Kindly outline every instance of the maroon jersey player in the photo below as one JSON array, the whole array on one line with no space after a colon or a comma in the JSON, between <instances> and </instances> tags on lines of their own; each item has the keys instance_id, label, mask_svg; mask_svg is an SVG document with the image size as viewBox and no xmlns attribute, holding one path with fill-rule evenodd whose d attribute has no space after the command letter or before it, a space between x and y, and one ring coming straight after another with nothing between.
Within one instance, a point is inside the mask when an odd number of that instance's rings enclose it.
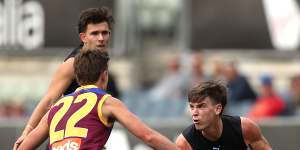
<instances>
[{"instance_id":1,"label":"maroon jersey player","mask_svg":"<svg viewBox=\"0 0 300 150\"><path fill-rule=\"evenodd\" d=\"M49 147L53 150L66 148L84 150L102 149L107 140L110 135L114 121L117 121L126 128L133 134L151 147L158 150L175 150L178 148L170 140L147 126L143 123L133 114L129 111L121 101L103 92L106 88L108 79L108 63L109 58L106 52L102 52L95 50L85 50L76 55L74 62L75 78L81 86L73 93L65 96L59 100L53 105L48 113L44 116L39 124L25 139L21 144L19 148L21 150L29 150L36 148L49 136L50 143Z\"/></svg>"}]
</instances>

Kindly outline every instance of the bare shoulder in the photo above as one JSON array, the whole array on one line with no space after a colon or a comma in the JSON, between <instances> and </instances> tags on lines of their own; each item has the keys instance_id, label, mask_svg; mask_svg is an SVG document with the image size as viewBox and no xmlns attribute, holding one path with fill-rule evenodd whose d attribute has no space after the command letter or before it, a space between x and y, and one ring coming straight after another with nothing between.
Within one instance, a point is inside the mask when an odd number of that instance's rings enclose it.
<instances>
[{"instance_id":1,"label":"bare shoulder","mask_svg":"<svg viewBox=\"0 0 300 150\"><path fill-rule=\"evenodd\" d=\"M250 119L245 117L241 117L241 123L243 131L248 132L252 132L260 128L258 126L254 121Z\"/></svg>"},{"instance_id":2,"label":"bare shoulder","mask_svg":"<svg viewBox=\"0 0 300 150\"><path fill-rule=\"evenodd\" d=\"M71 73L74 73L74 57L72 57L68 59L60 65L59 70Z\"/></svg>"},{"instance_id":3,"label":"bare shoulder","mask_svg":"<svg viewBox=\"0 0 300 150\"><path fill-rule=\"evenodd\" d=\"M74 58L69 58L69 59L62 63L58 68L52 78L51 84L50 84L49 88L48 93L52 93L51 95L55 97L54 99L57 99L62 93L70 84L71 82L74 78Z\"/></svg>"},{"instance_id":4,"label":"bare shoulder","mask_svg":"<svg viewBox=\"0 0 300 150\"><path fill-rule=\"evenodd\" d=\"M69 58L69 59L61 64L60 65L53 75L52 78L51 82L49 86L46 94L43 98L42 101L47 102L47 106L48 105L54 102L59 99L59 98L71 83L74 78L74 65L73 67L74 62L74 58Z\"/></svg>"},{"instance_id":5,"label":"bare shoulder","mask_svg":"<svg viewBox=\"0 0 300 150\"><path fill-rule=\"evenodd\" d=\"M251 143L251 141L254 141L260 138L261 136L261 132L258 126L255 122L250 119L245 117L241 117L241 123L242 131L244 139L247 144Z\"/></svg>"},{"instance_id":6,"label":"bare shoulder","mask_svg":"<svg viewBox=\"0 0 300 150\"><path fill-rule=\"evenodd\" d=\"M182 134L180 134L177 138L175 143L176 143L177 146L182 150L192 150L192 149L190 145Z\"/></svg>"},{"instance_id":7,"label":"bare shoulder","mask_svg":"<svg viewBox=\"0 0 300 150\"><path fill-rule=\"evenodd\" d=\"M122 102L116 98L110 95L107 95L107 97L104 103L104 106L107 107L114 107L120 105L122 105Z\"/></svg>"},{"instance_id":8,"label":"bare shoulder","mask_svg":"<svg viewBox=\"0 0 300 150\"><path fill-rule=\"evenodd\" d=\"M120 109L126 106L121 102L121 101L116 98L113 97L109 95L108 94L103 104L102 109L104 116L109 117L111 117L116 111L120 111L123 109Z\"/></svg>"},{"instance_id":9,"label":"bare shoulder","mask_svg":"<svg viewBox=\"0 0 300 150\"><path fill-rule=\"evenodd\" d=\"M74 57L70 58L65 61L61 64L59 65L53 77L55 81L56 80L59 79L59 80L68 78L73 79L74 77L74 58L72 58Z\"/></svg>"},{"instance_id":10,"label":"bare shoulder","mask_svg":"<svg viewBox=\"0 0 300 150\"><path fill-rule=\"evenodd\" d=\"M261 132L260 128L259 127L255 122L248 118L242 117L241 116L241 121L242 131L245 143L249 146L251 150L272 150L272 149L266 138L265 138Z\"/></svg>"}]
</instances>

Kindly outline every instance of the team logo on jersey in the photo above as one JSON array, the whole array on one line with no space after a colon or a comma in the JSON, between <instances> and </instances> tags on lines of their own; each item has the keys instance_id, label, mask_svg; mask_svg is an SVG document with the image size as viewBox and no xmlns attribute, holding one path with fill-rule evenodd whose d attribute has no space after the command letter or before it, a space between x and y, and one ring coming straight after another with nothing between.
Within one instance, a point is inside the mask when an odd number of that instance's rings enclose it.
<instances>
[{"instance_id":1,"label":"team logo on jersey","mask_svg":"<svg viewBox=\"0 0 300 150\"><path fill-rule=\"evenodd\" d=\"M56 142L51 145L51 149L54 150L79 150L81 143L81 138L67 138L61 141L57 142Z\"/></svg>"},{"instance_id":2,"label":"team logo on jersey","mask_svg":"<svg viewBox=\"0 0 300 150\"><path fill-rule=\"evenodd\" d=\"M220 150L220 145L218 146L213 146L213 149L211 150Z\"/></svg>"}]
</instances>

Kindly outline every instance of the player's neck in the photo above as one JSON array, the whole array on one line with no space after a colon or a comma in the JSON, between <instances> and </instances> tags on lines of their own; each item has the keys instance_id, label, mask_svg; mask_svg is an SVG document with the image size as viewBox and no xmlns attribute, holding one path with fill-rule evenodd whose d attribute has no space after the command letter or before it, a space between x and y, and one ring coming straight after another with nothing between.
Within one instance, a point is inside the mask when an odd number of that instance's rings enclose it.
<instances>
[{"instance_id":1,"label":"player's neck","mask_svg":"<svg viewBox=\"0 0 300 150\"><path fill-rule=\"evenodd\" d=\"M95 83L95 86L99 87L98 88L102 90L106 90L105 86L102 82L98 81Z\"/></svg>"},{"instance_id":2,"label":"player's neck","mask_svg":"<svg viewBox=\"0 0 300 150\"><path fill-rule=\"evenodd\" d=\"M223 130L223 126L222 119L218 117L210 126L210 127L203 130L202 131L202 135L206 138L212 141L216 141L217 140L221 137Z\"/></svg>"}]
</instances>

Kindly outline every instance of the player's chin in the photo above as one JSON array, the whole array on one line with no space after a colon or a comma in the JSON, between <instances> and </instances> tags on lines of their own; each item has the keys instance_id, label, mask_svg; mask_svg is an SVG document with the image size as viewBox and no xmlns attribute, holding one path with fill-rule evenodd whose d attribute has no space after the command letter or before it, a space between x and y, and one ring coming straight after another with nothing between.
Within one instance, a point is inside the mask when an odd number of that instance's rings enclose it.
<instances>
[{"instance_id":1,"label":"player's chin","mask_svg":"<svg viewBox=\"0 0 300 150\"><path fill-rule=\"evenodd\" d=\"M103 52L107 52L107 47L105 46L97 46L96 49Z\"/></svg>"},{"instance_id":2,"label":"player's chin","mask_svg":"<svg viewBox=\"0 0 300 150\"><path fill-rule=\"evenodd\" d=\"M195 128L198 130L200 130L204 129L203 126L195 124Z\"/></svg>"},{"instance_id":3,"label":"player's chin","mask_svg":"<svg viewBox=\"0 0 300 150\"><path fill-rule=\"evenodd\" d=\"M201 130L205 128L205 125L201 124L198 122L194 122L195 127L197 130Z\"/></svg>"}]
</instances>

